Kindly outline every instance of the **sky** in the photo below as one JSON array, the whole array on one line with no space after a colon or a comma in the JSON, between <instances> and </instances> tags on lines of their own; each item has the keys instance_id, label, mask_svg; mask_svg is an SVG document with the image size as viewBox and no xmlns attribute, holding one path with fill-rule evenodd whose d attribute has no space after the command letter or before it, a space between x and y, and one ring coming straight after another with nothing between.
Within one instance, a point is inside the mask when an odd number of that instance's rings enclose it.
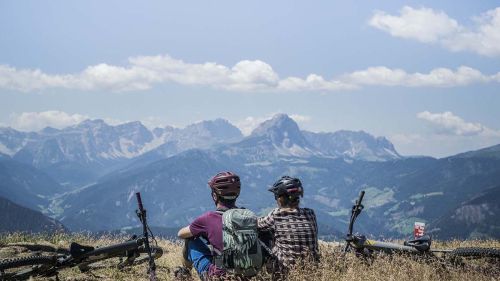
<instances>
[{"instance_id":1,"label":"sky","mask_svg":"<svg viewBox=\"0 0 500 281\"><path fill-rule=\"evenodd\" d=\"M259 123L278 113L286 113L296 120L302 129L313 131L362 130L377 136L386 136L401 154L443 157L500 143L500 6L498 1L123 1L0 1L0 125L26 131L39 130L46 126L60 128L78 123L87 118L101 118L112 124L138 120L150 127L170 125L181 127L202 120L225 118L248 134Z\"/></svg>"}]
</instances>

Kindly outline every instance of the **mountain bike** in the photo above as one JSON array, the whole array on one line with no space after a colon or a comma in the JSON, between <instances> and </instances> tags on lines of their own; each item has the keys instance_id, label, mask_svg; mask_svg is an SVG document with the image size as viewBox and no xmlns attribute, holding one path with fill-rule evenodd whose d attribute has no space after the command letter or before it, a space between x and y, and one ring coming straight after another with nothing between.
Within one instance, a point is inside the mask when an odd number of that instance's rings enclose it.
<instances>
[{"instance_id":1,"label":"mountain bike","mask_svg":"<svg viewBox=\"0 0 500 281\"><path fill-rule=\"evenodd\" d=\"M438 260L444 257L453 264L464 264L462 258L466 258L477 259L481 258L488 259L488 262L496 265L500 265L500 249L492 248L468 247L464 247L452 249L431 249L432 239L427 235L414 239L406 241L402 244L374 240L368 239L365 235L359 234L353 234L354 223L364 208L362 202L365 192L361 191L351 210L351 215L347 234L345 238L346 244L344 249L344 253L352 251L358 256L367 258L372 256L377 253L381 253L392 254L396 253L407 254L415 256L423 257L428 260Z\"/></svg>"},{"instance_id":2,"label":"mountain bike","mask_svg":"<svg viewBox=\"0 0 500 281\"><path fill-rule=\"evenodd\" d=\"M27 247L29 248L52 252L54 254L34 255L8 259L0 261L0 280L25 280L33 276L48 277L55 277L58 281L58 273L63 269L77 267L83 272L90 270L98 262L113 259L118 259L117 268L122 269L126 267L147 262L149 263L149 269L148 271L151 281L155 281L156 279L154 259L161 257L163 253L162 248L158 246L154 236L147 225L146 216L146 210L144 210L140 193L136 193L137 200L139 208L136 213L143 226L143 233L141 237L133 236L128 241L104 247L98 248L82 245L72 242L68 250L62 249L57 249L53 247L32 245ZM150 242L154 242L155 246L150 246Z\"/></svg>"}]
</instances>

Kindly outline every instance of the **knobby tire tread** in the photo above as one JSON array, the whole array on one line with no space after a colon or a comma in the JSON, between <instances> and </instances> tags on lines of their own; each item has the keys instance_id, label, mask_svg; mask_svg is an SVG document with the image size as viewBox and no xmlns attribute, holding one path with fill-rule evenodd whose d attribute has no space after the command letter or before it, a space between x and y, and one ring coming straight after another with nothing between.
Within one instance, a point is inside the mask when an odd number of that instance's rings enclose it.
<instances>
[{"instance_id":1,"label":"knobby tire tread","mask_svg":"<svg viewBox=\"0 0 500 281\"><path fill-rule=\"evenodd\" d=\"M26 256L28 257L24 257L8 259L0 261L0 270L4 270L23 266L36 265L41 265L43 264L48 265L55 264L57 257L55 256Z\"/></svg>"},{"instance_id":2,"label":"knobby tire tread","mask_svg":"<svg viewBox=\"0 0 500 281\"><path fill-rule=\"evenodd\" d=\"M451 253L451 255L463 257L485 257L500 258L500 249L490 248L467 247L466 247L462 248L460 248L454 249Z\"/></svg>"}]
</instances>

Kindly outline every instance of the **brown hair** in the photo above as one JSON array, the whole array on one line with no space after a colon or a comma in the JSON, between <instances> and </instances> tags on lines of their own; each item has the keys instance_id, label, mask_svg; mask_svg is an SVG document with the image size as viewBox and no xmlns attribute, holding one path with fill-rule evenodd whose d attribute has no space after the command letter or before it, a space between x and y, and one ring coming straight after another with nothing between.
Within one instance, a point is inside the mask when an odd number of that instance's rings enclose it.
<instances>
[{"instance_id":1,"label":"brown hair","mask_svg":"<svg viewBox=\"0 0 500 281\"><path fill-rule=\"evenodd\" d=\"M300 198L296 196L288 196L284 195L286 196L281 196L277 198L277 202L279 207L282 208L298 208L300 203Z\"/></svg>"}]
</instances>

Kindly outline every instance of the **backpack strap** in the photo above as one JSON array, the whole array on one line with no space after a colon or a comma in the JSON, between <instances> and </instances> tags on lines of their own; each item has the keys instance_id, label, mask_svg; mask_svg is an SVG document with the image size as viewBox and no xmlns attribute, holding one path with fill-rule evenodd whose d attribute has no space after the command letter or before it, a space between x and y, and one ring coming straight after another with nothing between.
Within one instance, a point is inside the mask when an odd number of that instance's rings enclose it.
<instances>
[{"instance_id":1,"label":"backpack strap","mask_svg":"<svg viewBox=\"0 0 500 281\"><path fill-rule=\"evenodd\" d=\"M216 212L222 214L228 210L233 209L247 209L243 207L239 207L229 208L224 206L222 207L218 207L216 210Z\"/></svg>"},{"instance_id":2,"label":"backpack strap","mask_svg":"<svg viewBox=\"0 0 500 281\"><path fill-rule=\"evenodd\" d=\"M222 255L222 253L212 245L210 244L209 244L206 246L210 249L212 256L218 255Z\"/></svg>"},{"instance_id":3,"label":"backpack strap","mask_svg":"<svg viewBox=\"0 0 500 281\"><path fill-rule=\"evenodd\" d=\"M216 210L216 212L222 215L222 214L228 210L230 209L226 207L218 207Z\"/></svg>"},{"instance_id":4,"label":"backpack strap","mask_svg":"<svg viewBox=\"0 0 500 281\"><path fill-rule=\"evenodd\" d=\"M200 236L200 237L197 238L200 239L207 247L210 251L213 256L215 255L219 255L222 253L211 244L209 242L206 238Z\"/></svg>"}]
</instances>

